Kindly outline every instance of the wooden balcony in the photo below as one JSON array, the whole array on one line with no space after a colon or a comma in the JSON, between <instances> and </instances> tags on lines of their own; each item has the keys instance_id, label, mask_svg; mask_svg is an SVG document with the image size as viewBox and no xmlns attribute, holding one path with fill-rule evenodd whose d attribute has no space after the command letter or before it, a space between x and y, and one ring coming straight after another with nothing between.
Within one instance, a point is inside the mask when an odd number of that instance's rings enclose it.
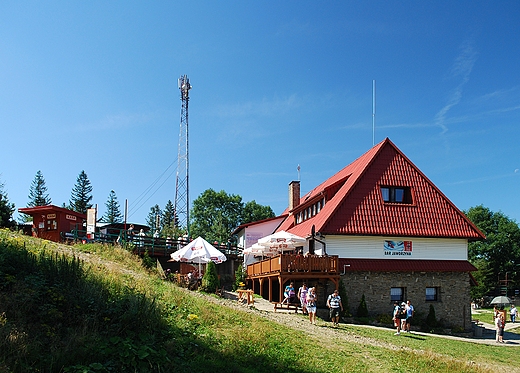
<instances>
[{"instance_id":1,"label":"wooden balcony","mask_svg":"<svg viewBox=\"0 0 520 373\"><path fill-rule=\"evenodd\" d=\"M256 294L258 294L272 302L281 302L283 293L283 287L291 281L298 285L305 281L309 286L316 286L317 283L323 284L330 280L337 289L340 276L338 269L338 256L315 256L317 255L304 256L293 254L281 254L247 266L247 274L248 284Z\"/></svg>"},{"instance_id":2,"label":"wooden balcony","mask_svg":"<svg viewBox=\"0 0 520 373\"><path fill-rule=\"evenodd\" d=\"M292 274L296 273L305 274L317 273L338 274L338 256L318 256L312 255L308 256L304 256L292 254L281 254L274 257L262 260L262 261L247 266L247 276L253 278L253 277L269 275Z\"/></svg>"}]
</instances>

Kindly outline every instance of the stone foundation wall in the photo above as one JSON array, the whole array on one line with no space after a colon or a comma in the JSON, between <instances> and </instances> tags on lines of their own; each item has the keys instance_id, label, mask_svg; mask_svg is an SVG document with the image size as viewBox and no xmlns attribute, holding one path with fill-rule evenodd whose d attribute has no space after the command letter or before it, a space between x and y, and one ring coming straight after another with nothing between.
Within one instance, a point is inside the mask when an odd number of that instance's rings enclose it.
<instances>
[{"instance_id":1,"label":"stone foundation wall","mask_svg":"<svg viewBox=\"0 0 520 373\"><path fill-rule=\"evenodd\" d=\"M362 296L364 294L370 317L382 314L392 314L393 306L390 296L390 288L395 287L405 288L404 296L405 300L410 300L415 309L416 318L426 318L429 312L430 303L434 307L437 320L447 327L460 327L467 331L471 329L470 282L469 273L453 272L412 272L408 273L398 272L348 272L341 278L345 286L351 314L355 315ZM426 301L426 287L438 287L438 301ZM328 284L327 294L333 293L332 284ZM419 319L414 324L419 325Z\"/></svg>"}]
</instances>

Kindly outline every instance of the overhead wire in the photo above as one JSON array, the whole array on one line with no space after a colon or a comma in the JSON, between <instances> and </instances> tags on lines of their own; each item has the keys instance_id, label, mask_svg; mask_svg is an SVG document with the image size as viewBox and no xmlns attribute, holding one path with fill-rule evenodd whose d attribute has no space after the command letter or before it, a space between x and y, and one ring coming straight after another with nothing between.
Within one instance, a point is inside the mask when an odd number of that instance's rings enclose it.
<instances>
[{"instance_id":1,"label":"overhead wire","mask_svg":"<svg viewBox=\"0 0 520 373\"><path fill-rule=\"evenodd\" d=\"M155 188L155 187L161 180L168 171L173 165L177 163L176 159L138 196L130 209L129 208L128 217L129 217L138 212L144 205L166 182L176 171L177 167L174 168L162 182L162 183Z\"/></svg>"}]
</instances>

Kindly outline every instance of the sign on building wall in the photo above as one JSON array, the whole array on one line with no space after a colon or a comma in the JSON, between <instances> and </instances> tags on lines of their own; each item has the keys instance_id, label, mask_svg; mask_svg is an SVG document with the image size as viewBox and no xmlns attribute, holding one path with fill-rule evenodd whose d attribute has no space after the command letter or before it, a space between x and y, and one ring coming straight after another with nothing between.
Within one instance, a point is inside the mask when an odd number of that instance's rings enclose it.
<instances>
[{"instance_id":1,"label":"sign on building wall","mask_svg":"<svg viewBox=\"0 0 520 373\"><path fill-rule=\"evenodd\" d=\"M384 240L384 255L391 255L408 256L412 256L412 241L394 241Z\"/></svg>"},{"instance_id":2,"label":"sign on building wall","mask_svg":"<svg viewBox=\"0 0 520 373\"><path fill-rule=\"evenodd\" d=\"M249 248L250 247L254 244L257 243L258 239L262 238L263 237L267 235L261 232L246 232L246 237L245 248Z\"/></svg>"}]
</instances>

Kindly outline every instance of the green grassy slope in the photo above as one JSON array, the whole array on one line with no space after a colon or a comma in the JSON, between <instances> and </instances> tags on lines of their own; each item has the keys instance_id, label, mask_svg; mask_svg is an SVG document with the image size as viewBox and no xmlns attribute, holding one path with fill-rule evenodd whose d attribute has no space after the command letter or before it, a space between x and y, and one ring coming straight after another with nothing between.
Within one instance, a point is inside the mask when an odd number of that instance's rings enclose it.
<instances>
[{"instance_id":1,"label":"green grassy slope","mask_svg":"<svg viewBox=\"0 0 520 373\"><path fill-rule=\"evenodd\" d=\"M518 349L476 345L469 343L425 338L421 339L393 338L386 332L349 328L349 332L381 342L373 344L353 343L342 340L326 341L280 325L255 315L208 302L207 297L193 292L188 292L160 279L159 274L145 269L139 259L120 248L97 245L64 246L23 236L6 231L0 231L0 372L259 372L463 372L513 370L520 365Z\"/></svg>"}]
</instances>

